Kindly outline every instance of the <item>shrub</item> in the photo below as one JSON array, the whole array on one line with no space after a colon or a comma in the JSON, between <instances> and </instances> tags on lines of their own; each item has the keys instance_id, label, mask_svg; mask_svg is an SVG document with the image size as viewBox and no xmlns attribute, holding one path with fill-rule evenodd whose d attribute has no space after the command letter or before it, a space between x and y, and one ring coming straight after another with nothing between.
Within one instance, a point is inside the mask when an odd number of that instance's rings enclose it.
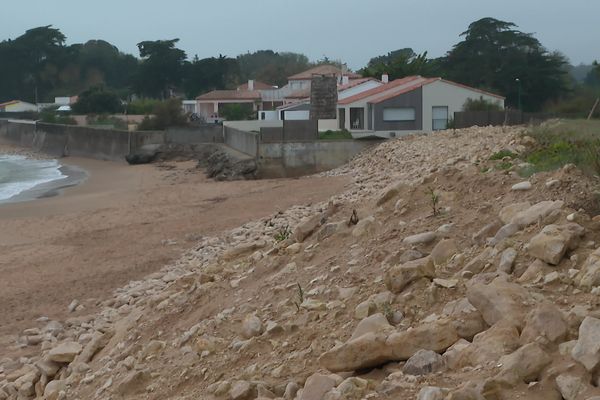
<instances>
[{"instance_id":1,"label":"shrub","mask_svg":"<svg viewBox=\"0 0 600 400\"><path fill-rule=\"evenodd\" d=\"M502 109L501 105L495 102L490 101L481 97L478 99L467 99L463 106L463 111L501 111Z\"/></svg>"},{"instance_id":2,"label":"shrub","mask_svg":"<svg viewBox=\"0 0 600 400\"><path fill-rule=\"evenodd\" d=\"M254 112L251 105L247 104L226 104L220 108L219 113L222 117L229 121L251 120L255 118Z\"/></svg>"},{"instance_id":3,"label":"shrub","mask_svg":"<svg viewBox=\"0 0 600 400\"><path fill-rule=\"evenodd\" d=\"M186 126L188 121L187 115L185 115L181 106L181 100L177 99L170 99L159 103L154 107L153 112L154 116L150 117L147 115L137 128L140 130L163 130L169 127L178 126Z\"/></svg>"},{"instance_id":4,"label":"shrub","mask_svg":"<svg viewBox=\"0 0 600 400\"><path fill-rule=\"evenodd\" d=\"M514 153L508 150L501 150L501 151L494 153L490 158L490 160L501 160L505 157L510 157L514 159L518 156Z\"/></svg>"},{"instance_id":5,"label":"shrub","mask_svg":"<svg viewBox=\"0 0 600 400\"><path fill-rule=\"evenodd\" d=\"M126 106L126 110L127 114L132 115L148 115L152 113L157 105L161 103L159 100L151 99L140 99L131 102Z\"/></svg>"},{"instance_id":6,"label":"shrub","mask_svg":"<svg viewBox=\"0 0 600 400\"><path fill-rule=\"evenodd\" d=\"M80 94L77 102L72 105L72 109L75 113L82 114L88 114L93 113L100 114L104 113L108 114L119 113L123 111L123 106L120 99L116 93L106 89L102 86L97 86L89 89Z\"/></svg>"}]
</instances>

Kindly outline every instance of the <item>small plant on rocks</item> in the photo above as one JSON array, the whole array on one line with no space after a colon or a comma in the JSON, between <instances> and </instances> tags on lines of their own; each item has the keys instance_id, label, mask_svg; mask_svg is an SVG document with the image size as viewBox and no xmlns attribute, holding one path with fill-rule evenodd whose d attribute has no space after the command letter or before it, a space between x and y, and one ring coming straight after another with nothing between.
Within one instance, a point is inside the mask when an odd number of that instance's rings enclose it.
<instances>
[{"instance_id":1,"label":"small plant on rocks","mask_svg":"<svg viewBox=\"0 0 600 400\"><path fill-rule=\"evenodd\" d=\"M429 194L433 215L435 216L439 215L440 211L438 206L439 200L439 194L437 194L433 188L429 187L427 191L428 196Z\"/></svg>"},{"instance_id":2,"label":"small plant on rocks","mask_svg":"<svg viewBox=\"0 0 600 400\"><path fill-rule=\"evenodd\" d=\"M290 226L285 226L284 228L280 229L274 237L274 239L278 242L284 241L284 240L288 239L291 235L291 231L289 227Z\"/></svg>"}]
</instances>

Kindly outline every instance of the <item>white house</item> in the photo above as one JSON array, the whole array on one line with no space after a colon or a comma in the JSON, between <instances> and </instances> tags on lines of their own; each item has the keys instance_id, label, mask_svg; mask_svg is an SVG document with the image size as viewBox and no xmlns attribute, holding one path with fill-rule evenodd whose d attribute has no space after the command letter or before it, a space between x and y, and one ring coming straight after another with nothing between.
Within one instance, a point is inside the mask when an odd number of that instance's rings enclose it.
<instances>
[{"instance_id":1,"label":"white house","mask_svg":"<svg viewBox=\"0 0 600 400\"><path fill-rule=\"evenodd\" d=\"M338 101L338 129L348 129L355 137L376 135L383 137L392 137L415 132L427 132L437 130L446 129L448 122L455 112L462 111L465 102L469 99L477 100L481 98L504 107L504 97L440 78L427 78L419 76L411 76L396 80Z\"/></svg>"},{"instance_id":2,"label":"white house","mask_svg":"<svg viewBox=\"0 0 600 400\"><path fill-rule=\"evenodd\" d=\"M21 112L38 111L37 105L19 100L13 100L4 103L0 103L0 112Z\"/></svg>"}]
</instances>

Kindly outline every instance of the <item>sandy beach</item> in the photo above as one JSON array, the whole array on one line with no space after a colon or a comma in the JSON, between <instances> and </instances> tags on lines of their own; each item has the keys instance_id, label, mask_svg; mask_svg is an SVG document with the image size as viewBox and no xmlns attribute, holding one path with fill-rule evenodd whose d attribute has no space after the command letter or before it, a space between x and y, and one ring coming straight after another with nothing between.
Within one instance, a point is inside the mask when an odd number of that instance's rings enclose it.
<instances>
[{"instance_id":1,"label":"sandy beach","mask_svg":"<svg viewBox=\"0 0 600 400\"><path fill-rule=\"evenodd\" d=\"M201 235L212 235L295 205L321 201L342 190L348 178L312 178L250 181L216 182L206 179L202 171L197 169L194 162L185 162L132 166L122 163L73 158L64 158L60 163L85 170L88 176L82 184L64 189L60 195L29 201L0 205L0 356L5 355L19 332L34 325L35 318L65 319L78 313L69 314L67 307L76 298L86 308L80 312L85 315L97 307L97 303L117 288L157 270L193 246Z\"/></svg>"}]
</instances>

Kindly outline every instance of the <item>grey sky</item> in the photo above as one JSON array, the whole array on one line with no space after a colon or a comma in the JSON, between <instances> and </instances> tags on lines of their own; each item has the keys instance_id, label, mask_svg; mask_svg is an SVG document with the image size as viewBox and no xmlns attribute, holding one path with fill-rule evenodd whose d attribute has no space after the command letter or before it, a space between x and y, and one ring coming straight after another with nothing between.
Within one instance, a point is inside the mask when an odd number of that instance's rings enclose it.
<instances>
[{"instance_id":1,"label":"grey sky","mask_svg":"<svg viewBox=\"0 0 600 400\"><path fill-rule=\"evenodd\" d=\"M185 50L190 58L196 54L201 58L222 54L232 56L249 51L267 49L305 53L313 60L326 55L331 58L345 60L353 70L364 66L371 57L404 47L412 47L416 52L428 51L431 58L442 55L459 41L459 34L465 30L470 22L488 16L516 23L522 31L533 33L549 50L558 50L565 54L573 64L587 63L600 58L600 0L509 0L499 1L477 0L251 0L104 0L100 1L82 0L34 0L29 2L3 1L0 13L0 40L17 37L27 29L37 26L52 24L66 35L69 44L95 39L105 39L123 51L138 55L136 43L145 40L180 38L179 47Z\"/></svg>"}]
</instances>

